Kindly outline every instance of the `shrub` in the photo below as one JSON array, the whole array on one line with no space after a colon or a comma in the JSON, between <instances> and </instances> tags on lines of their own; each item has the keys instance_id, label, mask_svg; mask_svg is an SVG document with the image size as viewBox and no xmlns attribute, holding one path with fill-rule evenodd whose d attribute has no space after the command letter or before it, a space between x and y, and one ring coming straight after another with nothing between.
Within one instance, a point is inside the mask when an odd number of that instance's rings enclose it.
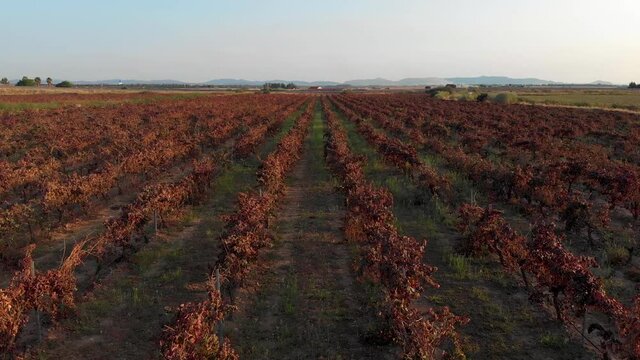
<instances>
[{"instance_id":1,"label":"shrub","mask_svg":"<svg viewBox=\"0 0 640 360\"><path fill-rule=\"evenodd\" d=\"M502 104L513 104L518 102L518 95L512 92L506 92L504 93L500 93L496 95L493 99L495 103Z\"/></svg>"},{"instance_id":2,"label":"shrub","mask_svg":"<svg viewBox=\"0 0 640 360\"><path fill-rule=\"evenodd\" d=\"M488 100L489 96L487 93L482 93L477 96L476 101L481 102L486 102Z\"/></svg>"},{"instance_id":3,"label":"shrub","mask_svg":"<svg viewBox=\"0 0 640 360\"><path fill-rule=\"evenodd\" d=\"M36 86L36 81L25 76L23 76L23 78L15 84L17 85L15 86Z\"/></svg>"},{"instance_id":4,"label":"shrub","mask_svg":"<svg viewBox=\"0 0 640 360\"><path fill-rule=\"evenodd\" d=\"M446 100L450 99L452 95L450 92L444 91L438 91L433 95L432 96L437 99Z\"/></svg>"},{"instance_id":5,"label":"shrub","mask_svg":"<svg viewBox=\"0 0 640 360\"><path fill-rule=\"evenodd\" d=\"M457 98L457 100L462 101L475 101L477 97L478 96L474 93L470 92L464 92L466 93L461 93Z\"/></svg>"},{"instance_id":6,"label":"shrub","mask_svg":"<svg viewBox=\"0 0 640 360\"><path fill-rule=\"evenodd\" d=\"M73 84L69 81L63 81L55 85L56 87L63 88L69 88L73 87Z\"/></svg>"},{"instance_id":7,"label":"shrub","mask_svg":"<svg viewBox=\"0 0 640 360\"><path fill-rule=\"evenodd\" d=\"M610 246L612 247L607 247L605 251L608 263L615 266L624 264L630 259L630 254L629 250L623 247L615 246Z\"/></svg>"},{"instance_id":8,"label":"shrub","mask_svg":"<svg viewBox=\"0 0 640 360\"><path fill-rule=\"evenodd\" d=\"M443 86L432 89L428 90L427 89L426 93L437 99L451 99L455 93L456 92L454 88Z\"/></svg>"},{"instance_id":9,"label":"shrub","mask_svg":"<svg viewBox=\"0 0 640 360\"><path fill-rule=\"evenodd\" d=\"M449 95L453 93L454 89L450 87L439 87L431 89L430 89L425 92L433 97L444 96L444 92L445 93ZM437 94L442 93L439 95Z\"/></svg>"}]
</instances>

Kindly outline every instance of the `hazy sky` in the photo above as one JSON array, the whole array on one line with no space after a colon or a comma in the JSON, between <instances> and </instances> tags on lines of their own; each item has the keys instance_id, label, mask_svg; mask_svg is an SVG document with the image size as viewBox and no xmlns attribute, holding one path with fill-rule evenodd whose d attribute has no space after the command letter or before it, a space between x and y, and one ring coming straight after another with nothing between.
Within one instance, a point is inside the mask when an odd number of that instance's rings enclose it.
<instances>
[{"instance_id":1,"label":"hazy sky","mask_svg":"<svg viewBox=\"0 0 640 360\"><path fill-rule=\"evenodd\" d=\"M601 79L621 83L640 80L640 0L452 0L448 1L414 0L261 0L175 1L161 0L55 0L0 0L0 76L16 78L26 75L76 80L121 79L175 79L187 81L204 81L216 78L311 80L345 80L380 76L391 79L433 76L439 77L493 75L531 77L570 82L588 82Z\"/></svg>"}]
</instances>

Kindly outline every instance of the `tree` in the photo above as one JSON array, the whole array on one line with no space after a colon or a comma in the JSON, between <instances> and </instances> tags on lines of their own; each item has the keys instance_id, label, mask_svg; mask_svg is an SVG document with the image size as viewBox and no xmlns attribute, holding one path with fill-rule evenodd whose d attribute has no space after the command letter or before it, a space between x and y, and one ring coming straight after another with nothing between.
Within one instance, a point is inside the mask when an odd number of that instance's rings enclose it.
<instances>
[{"instance_id":1,"label":"tree","mask_svg":"<svg viewBox=\"0 0 640 360\"><path fill-rule=\"evenodd\" d=\"M636 88L640 87L635 83L637 82L630 82L629 86L627 87L632 88Z\"/></svg>"},{"instance_id":2,"label":"tree","mask_svg":"<svg viewBox=\"0 0 640 360\"><path fill-rule=\"evenodd\" d=\"M16 83L16 86L36 86L36 83L34 79L31 79L26 76L23 76L21 80Z\"/></svg>"},{"instance_id":3,"label":"tree","mask_svg":"<svg viewBox=\"0 0 640 360\"><path fill-rule=\"evenodd\" d=\"M294 89L295 88L295 84L291 83L288 85L287 85L283 83L265 83L263 86L263 90L266 89L284 89L291 88L288 86L292 85Z\"/></svg>"},{"instance_id":4,"label":"tree","mask_svg":"<svg viewBox=\"0 0 640 360\"><path fill-rule=\"evenodd\" d=\"M40 77L35 77L34 82L35 80L35 84L39 87L41 85L42 81Z\"/></svg>"},{"instance_id":5,"label":"tree","mask_svg":"<svg viewBox=\"0 0 640 360\"><path fill-rule=\"evenodd\" d=\"M4 85L8 85L9 84L9 80L5 77L4 77L0 80L0 84Z\"/></svg>"},{"instance_id":6,"label":"tree","mask_svg":"<svg viewBox=\"0 0 640 360\"><path fill-rule=\"evenodd\" d=\"M53 82L53 79L51 77L47 77L46 82L48 87L52 86Z\"/></svg>"},{"instance_id":7,"label":"tree","mask_svg":"<svg viewBox=\"0 0 640 360\"><path fill-rule=\"evenodd\" d=\"M63 81L55 85L56 87L63 88L69 88L73 87L73 84L69 81Z\"/></svg>"}]
</instances>

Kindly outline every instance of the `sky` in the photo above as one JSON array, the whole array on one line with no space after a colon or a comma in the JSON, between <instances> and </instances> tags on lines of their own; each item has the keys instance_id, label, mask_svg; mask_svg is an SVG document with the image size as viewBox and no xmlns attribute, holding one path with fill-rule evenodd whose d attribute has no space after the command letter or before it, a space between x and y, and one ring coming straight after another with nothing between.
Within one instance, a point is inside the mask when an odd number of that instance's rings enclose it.
<instances>
[{"instance_id":1,"label":"sky","mask_svg":"<svg viewBox=\"0 0 640 360\"><path fill-rule=\"evenodd\" d=\"M601 80L623 83L640 80L640 0L634 0L393 0L134 0L18 0L0 0L0 77L19 78L24 75L76 80L131 79L143 80L172 79L194 82L223 78L343 81L379 77L395 80L408 77L440 77L498 75L580 83Z\"/></svg>"}]
</instances>

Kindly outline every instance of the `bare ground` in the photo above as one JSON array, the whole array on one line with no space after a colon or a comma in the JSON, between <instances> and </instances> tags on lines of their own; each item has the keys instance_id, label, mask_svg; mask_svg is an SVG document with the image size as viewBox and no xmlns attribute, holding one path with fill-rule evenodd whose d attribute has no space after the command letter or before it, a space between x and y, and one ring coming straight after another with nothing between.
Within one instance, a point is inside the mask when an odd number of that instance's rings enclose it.
<instances>
[{"instance_id":1,"label":"bare ground","mask_svg":"<svg viewBox=\"0 0 640 360\"><path fill-rule=\"evenodd\" d=\"M257 359L381 359L389 357L392 349L366 344L361 340L373 324L361 287L352 272L353 250L343 237L341 228L344 216L343 199L335 190L333 182L324 166L322 142L323 124L317 113L312 132L306 144L304 154L292 174L278 214L275 234L277 238L274 246L261 255L260 268L253 277L254 286L240 291L236 300L240 310L224 325L233 343L238 349L242 358Z\"/></svg>"}]
</instances>

